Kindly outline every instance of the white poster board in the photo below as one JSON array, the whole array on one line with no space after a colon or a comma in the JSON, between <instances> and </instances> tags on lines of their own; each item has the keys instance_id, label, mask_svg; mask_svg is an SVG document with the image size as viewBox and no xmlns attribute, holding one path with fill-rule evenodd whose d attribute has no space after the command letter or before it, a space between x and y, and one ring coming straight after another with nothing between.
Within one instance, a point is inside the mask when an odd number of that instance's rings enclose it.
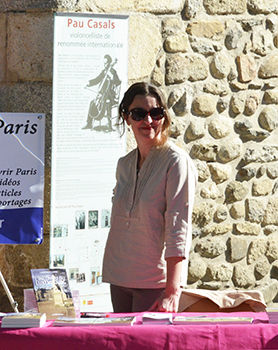
<instances>
[{"instance_id":1,"label":"white poster board","mask_svg":"<svg viewBox=\"0 0 278 350\"><path fill-rule=\"evenodd\" d=\"M104 249L110 225L111 198L115 182L115 172L118 159L126 153L126 140L120 134L116 127L118 105L127 87L128 47L128 17L71 13L57 13L55 17L54 30L53 110L51 210L50 268L67 268L71 290L79 290L81 298L81 311L111 311L111 305L108 285L102 283L101 274Z\"/></svg>"},{"instance_id":2,"label":"white poster board","mask_svg":"<svg viewBox=\"0 0 278 350\"><path fill-rule=\"evenodd\" d=\"M43 240L43 201L44 179L44 148L45 118L45 114L29 113L0 113L0 218L0 244L41 244Z\"/></svg>"}]
</instances>

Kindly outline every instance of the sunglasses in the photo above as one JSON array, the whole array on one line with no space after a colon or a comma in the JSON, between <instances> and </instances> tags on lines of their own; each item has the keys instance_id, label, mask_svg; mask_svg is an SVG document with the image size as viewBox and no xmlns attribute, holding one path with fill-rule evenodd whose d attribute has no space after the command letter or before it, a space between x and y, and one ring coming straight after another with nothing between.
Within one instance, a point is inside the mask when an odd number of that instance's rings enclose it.
<instances>
[{"instance_id":1,"label":"sunglasses","mask_svg":"<svg viewBox=\"0 0 278 350\"><path fill-rule=\"evenodd\" d=\"M150 115L153 120L157 121L161 119L165 116L165 111L163 107L156 107L158 108L154 108L149 111L146 110L142 108L135 108L130 111L127 112L127 115L130 115L132 119L136 121L140 121L144 119L148 115Z\"/></svg>"}]
</instances>

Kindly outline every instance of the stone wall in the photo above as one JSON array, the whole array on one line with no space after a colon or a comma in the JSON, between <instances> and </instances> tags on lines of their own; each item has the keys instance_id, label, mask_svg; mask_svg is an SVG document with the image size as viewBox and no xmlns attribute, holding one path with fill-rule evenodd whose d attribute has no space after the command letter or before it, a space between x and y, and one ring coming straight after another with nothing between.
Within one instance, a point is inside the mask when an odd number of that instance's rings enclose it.
<instances>
[{"instance_id":1,"label":"stone wall","mask_svg":"<svg viewBox=\"0 0 278 350\"><path fill-rule=\"evenodd\" d=\"M42 112L46 114L46 173L44 243L40 246L0 246L0 268L21 310L23 306L23 289L32 287L29 269L48 267L51 140L53 11L129 14L129 82L149 81L162 88L167 96L172 118L171 138L177 144L189 152L199 170L199 179L193 216L194 236L190 257L188 287L212 289L258 289L263 292L266 302L270 305L277 300L278 286L278 104L277 0L155 0L151 1L93 0L4 0L0 4L0 112ZM10 311L9 301L0 285L0 299L1 311ZM128 149L134 148L134 140L129 132Z\"/></svg>"}]
</instances>

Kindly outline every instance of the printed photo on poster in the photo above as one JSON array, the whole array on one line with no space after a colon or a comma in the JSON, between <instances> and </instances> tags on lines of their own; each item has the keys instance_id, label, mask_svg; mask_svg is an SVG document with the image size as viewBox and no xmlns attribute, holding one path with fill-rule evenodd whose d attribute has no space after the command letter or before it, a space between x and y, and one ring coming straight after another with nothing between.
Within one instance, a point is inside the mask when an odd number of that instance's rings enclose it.
<instances>
[{"instance_id":1,"label":"printed photo on poster","mask_svg":"<svg viewBox=\"0 0 278 350\"><path fill-rule=\"evenodd\" d=\"M69 271L69 279L72 280L76 280L79 273L79 268L70 268Z\"/></svg>"},{"instance_id":2,"label":"printed photo on poster","mask_svg":"<svg viewBox=\"0 0 278 350\"><path fill-rule=\"evenodd\" d=\"M83 211L77 211L75 214L75 226L76 230L86 229L85 228L85 212Z\"/></svg>"},{"instance_id":3,"label":"printed photo on poster","mask_svg":"<svg viewBox=\"0 0 278 350\"><path fill-rule=\"evenodd\" d=\"M98 228L98 211L96 210L92 210L94 211L89 211L88 216L89 216L88 223L89 228Z\"/></svg>"},{"instance_id":4,"label":"printed photo on poster","mask_svg":"<svg viewBox=\"0 0 278 350\"><path fill-rule=\"evenodd\" d=\"M63 225L62 224L60 225L54 225L53 230L53 237L56 238L67 237L68 235L68 226L67 224Z\"/></svg>"},{"instance_id":5,"label":"printed photo on poster","mask_svg":"<svg viewBox=\"0 0 278 350\"><path fill-rule=\"evenodd\" d=\"M102 210L102 223L101 221L102 228L109 228L110 226L110 210Z\"/></svg>"},{"instance_id":6,"label":"printed photo on poster","mask_svg":"<svg viewBox=\"0 0 278 350\"><path fill-rule=\"evenodd\" d=\"M91 285L97 285L102 283L101 274L100 268L98 267L95 267L91 268Z\"/></svg>"},{"instance_id":7,"label":"printed photo on poster","mask_svg":"<svg viewBox=\"0 0 278 350\"><path fill-rule=\"evenodd\" d=\"M62 255L54 255L53 260L53 266L56 267L64 267L65 265L65 255L61 254Z\"/></svg>"}]
</instances>

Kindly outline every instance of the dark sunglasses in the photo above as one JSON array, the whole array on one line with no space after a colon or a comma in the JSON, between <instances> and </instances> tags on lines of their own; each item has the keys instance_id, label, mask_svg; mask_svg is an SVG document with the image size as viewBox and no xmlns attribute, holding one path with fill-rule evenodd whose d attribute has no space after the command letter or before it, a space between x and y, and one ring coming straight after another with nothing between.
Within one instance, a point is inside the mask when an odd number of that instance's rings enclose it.
<instances>
[{"instance_id":1,"label":"dark sunglasses","mask_svg":"<svg viewBox=\"0 0 278 350\"><path fill-rule=\"evenodd\" d=\"M150 115L153 120L157 121L161 119L165 116L165 111L163 107L156 107L158 108L154 108L149 111L146 110L142 108L135 108L130 111L127 112L127 115L130 115L132 119L136 121L140 121L144 119L148 115Z\"/></svg>"}]
</instances>

